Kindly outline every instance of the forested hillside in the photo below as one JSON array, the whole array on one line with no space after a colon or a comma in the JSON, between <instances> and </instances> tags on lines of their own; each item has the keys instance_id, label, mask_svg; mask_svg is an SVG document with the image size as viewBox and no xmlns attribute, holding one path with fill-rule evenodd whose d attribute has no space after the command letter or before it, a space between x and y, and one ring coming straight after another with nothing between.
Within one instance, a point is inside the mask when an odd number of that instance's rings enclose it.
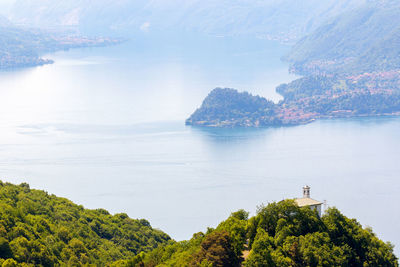
<instances>
[{"instance_id":1,"label":"forested hillside","mask_svg":"<svg viewBox=\"0 0 400 267\"><path fill-rule=\"evenodd\" d=\"M285 58L292 63L294 71L302 75L331 73L356 74L367 72L387 71L400 68L400 27L400 2L395 0L385 0L381 1L373 0L359 8L342 14L334 18L327 21L311 34L303 38L293 46L292 50Z\"/></svg>"},{"instance_id":2,"label":"forested hillside","mask_svg":"<svg viewBox=\"0 0 400 267\"><path fill-rule=\"evenodd\" d=\"M393 72L389 76L373 75L357 76L346 79L338 77L314 76L309 76L298 79L288 84L279 85L276 90L285 98L276 104L262 97L252 95L246 92L239 92L233 89L216 88L205 98L202 104L186 121L187 125L206 127L255 127L288 126L308 123L321 118L336 118L370 116L387 116L400 115L400 81L398 72Z\"/></svg>"},{"instance_id":3,"label":"forested hillside","mask_svg":"<svg viewBox=\"0 0 400 267\"><path fill-rule=\"evenodd\" d=\"M131 219L124 213L112 215L103 209L89 210L77 205L66 199L54 196L43 191L30 189L29 184L14 185L0 181L0 267L4 262L8 264L1 266L14 266L11 262L25 263L29 266L79 266L90 263L99 266L105 266L117 261L130 258L143 251L148 251L171 239L168 235L151 227L149 222L143 219L139 220Z\"/></svg>"},{"instance_id":4,"label":"forested hillside","mask_svg":"<svg viewBox=\"0 0 400 267\"><path fill-rule=\"evenodd\" d=\"M130 260L125 262L125 266L145 267L156 266L222 266L231 267L243 265L251 267L260 266L398 266L398 260L394 254L392 245L379 240L370 228L363 229L361 225L354 219L347 218L335 208L331 208L320 218L317 213L307 207L299 208L293 200L286 200L259 208L256 216L248 218L248 213L242 210L234 213L225 221L221 222L216 229L208 229L206 233L196 233L191 240L169 244L158 248L148 253L143 253Z\"/></svg>"},{"instance_id":5,"label":"forested hillside","mask_svg":"<svg viewBox=\"0 0 400 267\"><path fill-rule=\"evenodd\" d=\"M6 70L24 67L38 66L54 62L50 59L46 59L42 58L43 54L60 50L65 50L78 47L101 46L114 44L120 41L116 39L106 38L90 38L69 33L70 32L48 32L36 29L17 27L5 19L1 20L0 16L0 70Z\"/></svg>"},{"instance_id":6,"label":"forested hillside","mask_svg":"<svg viewBox=\"0 0 400 267\"><path fill-rule=\"evenodd\" d=\"M41 65L50 63L53 61L40 58L39 53L44 50L45 46L49 44L49 40L45 40L40 34L36 34L30 31L16 28L12 26L0 26L0 69L9 69L21 67L25 67Z\"/></svg>"},{"instance_id":7,"label":"forested hillside","mask_svg":"<svg viewBox=\"0 0 400 267\"><path fill-rule=\"evenodd\" d=\"M256 216L249 218L249 213L243 210L234 213L214 229L210 228L204 233L196 233L191 240L178 242L171 240L168 235L151 227L148 221L131 219L124 213L112 215L103 209L89 210L77 205L66 199L60 198L43 191L30 189L28 184L15 185L0 182L0 266L13 266L17 263L23 263L27 266L80 266L89 264L99 266L134 266L138 267L163 266L238 266L242 264L246 266L398 266L397 258L393 253L393 246L378 239L370 228L363 229L356 220L347 218L334 208L330 208L322 217L307 207L299 208L292 199L259 207Z\"/></svg>"},{"instance_id":8,"label":"forested hillside","mask_svg":"<svg viewBox=\"0 0 400 267\"><path fill-rule=\"evenodd\" d=\"M277 124L278 126L282 122L276 118L277 113L277 109L274 103L258 96L253 96L246 92L240 93L233 89L227 88L215 88L205 99L200 108L195 111L185 123L189 125L193 125L215 127L228 127L239 126L243 127L252 126L265 126Z\"/></svg>"}]
</instances>

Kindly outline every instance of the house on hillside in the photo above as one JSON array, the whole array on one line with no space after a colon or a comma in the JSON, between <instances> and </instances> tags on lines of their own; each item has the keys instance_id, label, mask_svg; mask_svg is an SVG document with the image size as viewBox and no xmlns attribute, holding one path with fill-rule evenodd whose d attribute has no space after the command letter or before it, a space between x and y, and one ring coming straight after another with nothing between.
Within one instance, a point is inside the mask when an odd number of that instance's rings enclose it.
<instances>
[{"instance_id":1,"label":"house on hillside","mask_svg":"<svg viewBox=\"0 0 400 267\"><path fill-rule=\"evenodd\" d=\"M323 203L318 201L311 198L310 197L310 187L306 185L306 186L303 187L303 198L299 198L295 199L295 201L299 207L309 207L313 210L317 210L317 211L320 217L321 215L322 209L322 205Z\"/></svg>"}]
</instances>

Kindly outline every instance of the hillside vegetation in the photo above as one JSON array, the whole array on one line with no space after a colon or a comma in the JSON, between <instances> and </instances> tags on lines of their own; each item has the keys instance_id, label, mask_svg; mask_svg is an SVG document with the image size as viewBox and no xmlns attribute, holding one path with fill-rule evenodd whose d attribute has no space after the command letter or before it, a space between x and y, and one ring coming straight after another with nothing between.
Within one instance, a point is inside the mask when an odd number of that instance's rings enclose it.
<instances>
[{"instance_id":1,"label":"hillside vegetation","mask_svg":"<svg viewBox=\"0 0 400 267\"><path fill-rule=\"evenodd\" d=\"M20 28L10 24L2 26L0 22L0 70L7 70L25 67L31 67L54 63L53 60L42 58L43 54L61 50L67 50L72 48L85 47L92 47L110 45L120 42L120 40L108 38L90 38L65 32L47 32L35 29Z\"/></svg>"},{"instance_id":2,"label":"hillside vegetation","mask_svg":"<svg viewBox=\"0 0 400 267\"><path fill-rule=\"evenodd\" d=\"M14 185L0 181L0 266L16 266L11 263L25 263L25 266L81 266L89 263L98 266L105 266L117 261L130 258L143 251L148 251L171 239L168 235L151 227L149 222L143 219L139 220L131 219L124 213L112 215L103 209L89 210L77 205L66 199L54 196L43 191L30 189L28 184Z\"/></svg>"},{"instance_id":3,"label":"hillside vegetation","mask_svg":"<svg viewBox=\"0 0 400 267\"><path fill-rule=\"evenodd\" d=\"M53 63L52 59L46 59L42 58L43 54L61 50L67 50L73 48L83 47L102 46L116 44L120 42L118 39L95 37L90 38L72 33L68 31L45 31L28 27L18 27L12 23L3 16L0 15L0 70L8 70L25 67L30 67L43 65Z\"/></svg>"},{"instance_id":4,"label":"hillside vegetation","mask_svg":"<svg viewBox=\"0 0 400 267\"><path fill-rule=\"evenodd\" d=\"M371 75L353 77L348 80L336 77L316 76L303 77L288 84L283 84L277 88L277 92L284 96L283 100L276 104L260 96L254 96L246 92L239 92L233 89L225 88L216 88L205 98L202 104L186 121L187 125L206 127L261 127L288 126L308 123L321 118L335 118L369 116L391 116L400 114L400 78L392 79L392 77L399 77L400 73L396 72L388 77L374 77L374 82L371 82Z\"/></svg>"},{"instance_id":5,"label":"hillside vegetation","mask_svg":"<svg viewBox=\"0 0 400 267\"><path fill-rule=\"evenodd\" d=\"M393 246L378 239L370 228L363 229L356 220L347 218L335 208L330 208L322 217L307 207L299 208L293 200L287 200L277 203L272 203L259 208L256 216L248 218L248 213L242 210L235 212L226 220L220 223L216 229L208 229L206 233L196 233L191 240L173 243L156 249L148 253L143 253L130 260L125 262L125 266L145 267L160 266L174 266L179 267L190 266L225 267L246 266L251 267L258 266L262 267L275 266L398 266L398 261L393 252ZM243 252L250 250L247 258L243 259Z\"/></svg>"},{"instance_id":6,"label":"hillside vegetation","mask_svg":"<svg viewBox=\"0 0 400 267\"><path fill-rule=\"evenodd\" d=\"M256 215L250 218L246 211L242 210L232 213L228 219L222 222L214 229L210 228L204 233L195 233L191 240L178 242L171 240L168 235L151 227L148 221L131 219L125 214L112 215L103 209L89 210L77 205L66 199L60 198L43 191L30 189L28 184L15 185L0 182L0 266L67 266L130 266L137 267L174 266L178 267L189 266L227 267L242 266L398 266L398 261L393 252L393 246L378 239L370 228L363 229L356 220L347 218L335 208L330 208L322 217L307 207L299 208L292 199L259 207ZM243 251L247 256L243 258Z\"/></svg>"},{"instance_id":7,"label":"hillside vegetation","mask_svg":"<svg viewBox=\"0 0 400 267\"><path fill-rule=\"evenodd\" d=\"M5 69L10 69L22 67L26 67L42 65L52 63L52 61L40 58L39 53L45 51L44 47L48 46L55 45L55 41L51 45L51 40L47 40L40 35L27 30L18 29L12 26L0 26L0 70Z\"/></svg>"},{"instance_id":8,"label":"hillside vegetation","mask_svg":"<svg viewBox=\"0 0 400 267\"><path fill-rule=\"evenodd\" d=\"M292 63L294 72L305 75L331 73L352 74L357 74L368 72L387 71L400 68L400 2L395 0L372 0L359 8L344 13L327 21L309 35L303 38L293 46L292 51L284 58Z\"/></svg>"},{"instance_id":9,"label":"hillside vegetation","mask_svg":"<svg viewBox=\"0 0 400 267\"><path fill-rule=\"evenodd\" d=\"M205 99L200 108L195 111L185 123L189 125L193 125L215 127L227 127L240 126L244 127L249 126L264 126L276 124L280 124L280 121L276 121L276 108L274 103L258 96L253 96L246 92L240 93L233 89L225 88L215 88Z\"/></svg>"}]
</instances>

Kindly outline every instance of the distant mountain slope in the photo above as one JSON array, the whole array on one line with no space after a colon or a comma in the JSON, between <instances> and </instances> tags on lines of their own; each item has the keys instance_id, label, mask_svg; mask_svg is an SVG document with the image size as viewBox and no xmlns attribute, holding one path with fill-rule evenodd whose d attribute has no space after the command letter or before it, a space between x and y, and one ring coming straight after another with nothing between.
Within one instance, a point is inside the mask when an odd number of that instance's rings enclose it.
<instances>
[{"instance_id":1,"label":"distant mountain slope","mask_svg":"<svg viewBox=\"0 0 400 267\"><path fill-rule=\"evenodd\" d=\"M58 1L36 0L17 0L10 16L13 22L27 24L39 27L49 27L58 26L76 27L86 32L124 31L151 30L178 31L185 30L225 35L234 34L256 35L284 40L294 40L318 27L323 21L345 11L354 8L368 0L307 0L303 1L279 0L262 1L258 0L156 0L137 0L133 1L123 0L80 0Z\"/></svg>"},{"instance_id":2,"label":"distant mountain slope","mask_svg":"<svg viewBox=\"0 0 400 267\"><path fill-rule=\"evenodd\" d=\"M0 16L0 70L7 70L24 67L40 66L41 65L52 63L53 61L49 59L44 59L41 57L43 54L59 50L64 50L77 47L98 46L110 45L119 42L119 40L107 38L88 38L67 32L57 31L47 31L31 28L24 28L15 26L5 18Z\"/></svg>"},{"instance_id":3,"label":"distant mountain slope","mask_svg":"<svg viewBox=\"0 0 400 267\"><path fill-rule=\"evenodd\" d=\"M293 64L294 70L301 74L340 73L357 73L379 71L386 71L396 69L400 69L400 2L395 0L370 1L361 7L350 12L345 13L330 20L313 32L296 43L289 54L285 58Z\"/></svg>"},{"instance_id":4,"label":"distant mountain slope","mask_svg":"<svg viewBox=\"0 0 400 267\"><path fill-rule=\"evenodd\" d=\"M44 51L45 45L50 46L51 41L46 39L39 34L27 30L19 29L5 23L0 26L0 70L41 65L53 62L52 61L40 58L39 53Z\"/></svg>"},{"instance_id":5,"label":"distant mountain slope","mask_svg":"<svg viewBox=\"0 0 400 267\"><path fill-rule=\"evenodd\" d=\"M13 262L31 264L21 266L90 266L107 266L118 260L128 259L143 251L148 251L168 241L170 237L164 233L151 227L148 221L131 219L124 213L113 215L102 209L89 210L77 205L66 199L54 196L43 191L30 189L28 184L22 184L18 186L0 181L0 266L18 266L9 264ZM9 265L2 263L7 260Z\"/></svg>"}]
</instances>

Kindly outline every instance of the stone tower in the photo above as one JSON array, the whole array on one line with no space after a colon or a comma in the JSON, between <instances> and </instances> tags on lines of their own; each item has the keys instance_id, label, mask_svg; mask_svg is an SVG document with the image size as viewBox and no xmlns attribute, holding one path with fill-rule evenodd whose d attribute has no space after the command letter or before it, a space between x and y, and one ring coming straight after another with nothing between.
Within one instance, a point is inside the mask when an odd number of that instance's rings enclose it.
<instances>
[{"instance_id":1,"label":"stone tower","mask_svg":"<svg viewBox=\"0 0 400 267\"><path fill-rule=\"evenodd\" d=\"M303 187L303 198L310 198L310 187L307 185Z\"/></svg>"}]
</instances>

